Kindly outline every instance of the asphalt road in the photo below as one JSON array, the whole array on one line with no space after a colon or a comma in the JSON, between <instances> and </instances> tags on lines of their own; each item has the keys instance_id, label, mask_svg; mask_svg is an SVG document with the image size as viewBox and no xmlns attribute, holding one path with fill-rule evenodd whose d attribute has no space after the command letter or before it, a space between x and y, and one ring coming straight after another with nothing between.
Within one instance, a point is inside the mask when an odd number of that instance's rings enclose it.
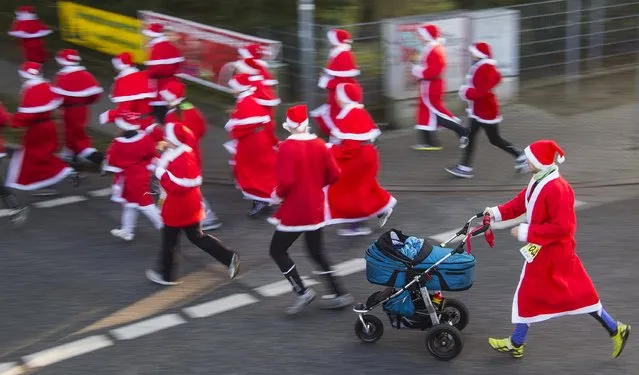
<instances>
[{"instance_id":1,"label":"asphalt road","mask_svg":"<svg viewBox=\"0 0 639 375\"><path fill-rule=\"evenodd\" d=\"M356 316L352 311L328 312L312 308L296 318L287 318L283 312L290 300L288 292L271 298L258 294L254 288L283 280L266 253L273 228L264 221L245 218L248 205L236 191L226 187L208 188L206 194L226 225L215 234L243 254L242 276L229 284L224 271L206 254L184 242L180 270L185 282L177 287L162 289L146 281L143 271L156 261L159 243L157 234L141 215L136 241L125 244L108 234L119 222L120 208L105 197L93 197L88 193L108 186L108 180L90 176L80 188L62 186L63 196L86 197L84 201L48 208L33 208L28 226L12 231L6 219L0 218L0 272L6 281L0 291L0 374L4 374L1 363L33 361L54 362L71 351L25 356L89 337L104 337L110 344L106 347L36 369L22 372L63 375L106 374L314 374L347 373L365 374L418 373L486 374L498 372L520 374L638 374L637 337L632 337L623 356L614 362L609 359L611 344L602 328L589 316L565 318L533 326L523 362L490 351L485 341L490 335L507 336L510 331L510 301L522 266L517 244L505 229L497 231L496 247L490 250L479 237L472 248L479 261L474 288L455 295L469 305L472 320L464 332L465 350L453 363L439 363L428 354L424 345L425 333L392 329L381 311L376 313L385 322L385 336L374 345L361 344L352 332ZM615 318L633 323L639 303L633 289L637 283L636 224L639 219L639 198L632 192L586 191L576 197L586 203L579 212L579 253L599 289L603 303ZM398 194L399 206L388 225L416 235L430 236L458 228L470 214L510 197L506 195L457 196ZM326 234L326 247L334 264L362 257L364 249L377 235L351 239L337 238L332 227ZM208 317L192 318L183 309L233 295L248 295L252 304ZM112 330L157 316L174 319L175 326L133 339L115 337ZM368 284L363 272L354 272L341 279L358 300L363 300L378 287ZM292 251L302 273L310 276L313 268L299 244Z\"/></svg>"}]
</instances>

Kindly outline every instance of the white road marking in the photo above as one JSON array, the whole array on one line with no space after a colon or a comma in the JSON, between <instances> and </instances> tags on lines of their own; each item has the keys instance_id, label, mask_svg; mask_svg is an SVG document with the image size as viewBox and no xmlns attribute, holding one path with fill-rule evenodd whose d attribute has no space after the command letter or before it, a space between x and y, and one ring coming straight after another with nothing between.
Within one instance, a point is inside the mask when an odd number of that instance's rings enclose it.
<instances>
[{"instance_id":1,"label":"white road marking","mask_svg":"<svg viewBox=\"0 0 639 375\"><path fill-rule=\"evenodd\" d=\"M40 208L50 208L70 204L88 200L88 198L83 196L70 196L49 200L38 202L33 203L33 206Z\"/></svg>"},{"instance_id":2,"label":"white road marking","mask_svg":"<svg viewBox=\"0 0 639 375\"><path fill-rule=\"evenodd\" d=\"M106 197L111 195L112 193L112 189L111 187L107 187L107 188L100 189L87 192L88 195L92 197Z\"/></svg>"},{"instance_id":3,"label":"white road marking","mask_svg":"<svg viewBox=\"0 0 639 375\"><path fill-rule=\"evenodd\" d=\"M66 344L42 351L23 357L23 360L28 367L33 368L43 367L54 364L61 361L75 357L114 345L112 340L102 335L92 336Z\"/></svg>"},{"instance_id":4,"label":"white road marking","mask_svg":"<svg viewBox=\"0 0 639 375\"><path fill-rule=\"evenodd\" d=\"M179 325L186 323L186 320L177 314L167 314L148 319L109 331L117 340L130 340L134 339Z\"/></svg>"},{"instance_id":5,"label":"white road marking","mask_svg":"<svg viewBox=\"0 0 639 375\"><path fill-rule=\"evenodd\" d=\"M259 302L258 299L246 293L240 293L208 302L183 309L184 313L190 317L195 319L208 317L245 306Z\"/></svg>"},{"instance_id":6,"label":"white road marking","mask_svg":"<svg viewBox=\"0 0 639 375\"><path fill-rule=\"evenodd\" d=\"M491 225L492 229L499 230L511 228L522 223L526 222L525 215L523 215L517 218L505 221L494 223ZM439 243L447 240L462 228L458 228L456 229L440 233L433 236L429 236L429 238L435 240ZM575 199L575 209L578 209L586 204L586 203ZM451 243L455 243L459 242L464 238L461 236L457 239L452 241Z\"/></svg>"},{"instance_id":7,"label":"white road marking","mask_svg":"<svg viewBox=\"0 0 639 375\"><path fill-rule=\"evenodd\" d=\"M10 363L4 363L0 364L0 375L20 375L25 373L25 368L24 370L23 366L19 366L16 362L12 362Z\"/></svg>"},{"instance_id":8,"label":"white road marking","mask_svg":"<svg viewBox=\"0 0 639 375\"><path fill-rule=\"evenodd\" d=\"M254 289L257 293L265 297L274 297L282 295L288 293L292 293L292 287L290 283L286 280L280 281L265 285ZM318 285L318 282L310 278L306 277L302 277L303 280L306 286Z\"/></svg>"},{"instance_id":9,"label":"white road marking","mask_svg":"<svg viewBox=\"0 0 639 375\"><path fill-rule=\"evenodd\" d=\"M6 209L0 209L0 218L7 217L11 215L12 210ZM1 372L0 374L1 375Z\"/></svg>"},{"instance_id":10,"label":"white road marking","mask_svg":"<svg viewBox=\"0 0 639 375\"><path fill-rule=\"evenodd\" d=\"M364 258L355 258L348 261L343 262L336 265L334 265L335 273L336 276L345 276L363 271L366 269L366 263Z\"/></svg>"}]
</instances>

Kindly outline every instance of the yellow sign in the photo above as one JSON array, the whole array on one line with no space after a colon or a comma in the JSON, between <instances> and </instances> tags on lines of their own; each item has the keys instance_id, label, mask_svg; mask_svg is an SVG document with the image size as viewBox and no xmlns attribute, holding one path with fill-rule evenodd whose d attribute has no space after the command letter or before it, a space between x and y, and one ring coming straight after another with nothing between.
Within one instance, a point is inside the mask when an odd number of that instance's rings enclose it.
<instances>
[{"instance_id":1,"label":"yellow sign","mask_svg":"<svg viewBox=\"0 0 639 375\"><path fill-rule=\"evenodd\" d=\"M58 12L60 23L60 30L63 40L78 45L114 56L123 52L131 52L136 63L144 63L146 55L143 46L144 38L140 31L141 21L135 18L114 13L61 0L58 4Z\"/></svg>"},{"instance_id":2,"label":"yellow sign","mask_svg":"<svg viewBox=\"0 0 639 375\"><path fill-rule=\"evenodd\" d=\"M522 254L528 263L532 263L535 258L538 254L542 246L535 244L530 243L520 249L521 254Z\"/></svg>"}]
</instances>

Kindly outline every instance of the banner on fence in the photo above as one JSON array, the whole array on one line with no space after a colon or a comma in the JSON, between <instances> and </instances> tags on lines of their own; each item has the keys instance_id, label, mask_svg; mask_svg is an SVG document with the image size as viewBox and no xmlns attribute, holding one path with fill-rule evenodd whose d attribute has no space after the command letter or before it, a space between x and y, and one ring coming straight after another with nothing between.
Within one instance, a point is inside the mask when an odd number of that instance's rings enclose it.
<instances>
[{"instance_id":1,"label":"banner on fence","mask_svg":"<svg viewBox=\"0 0 639 375\"><path fill-rule=\"evenodd\" d=\"M271 61L278 61L281 48L281 42L256 37L206 25L170 16L149 11L139 11L139 17L144 24L153 23L158 23L163 25L168 38L176 43L186 60L181 69L179 76L184 79L229 93L228 82L234 73L233 62L238 60L238 48L251 44L261 44L268 53L264 60Z\"/></svg>"},{"instance_id":2,"label":"banner on fence","mask_svg":"<svg viewBox=\"0 0 639 375\"><path fill-rule=\"evenodd\" d=\"M58 12L61 35L63 40L71 43L114 56L123 52L128 51L132 53L136 63L142 63L146 57L142 47L143 38L140 32L140 21L135 18L61 0L58 4Z\"/></svg>"},{"instance_id":3,"label":"banner on fence","mask_svg":"<svg viewBox=\"0 0 639 375\"><path fill-rule=\"evenodd\" d=\"M393 19L384 21L382 33L386 45L385 58L386 72L385 76L386 96L398 100L406 99L418 96L418 80L412 76L412 64L420 64L419 58L422 51L423 45L417 32L417 27L427 21L438 26L442 32L445 42L444 46L447 56L447 68L445 72L445 78L447 86L447 91L456 91L463 83L463 78L466 72L469 60L467 50L468 44L466 40L468 21L466 17L454 16L449 18L437 19Z\"/></svg>"}]
</instances>

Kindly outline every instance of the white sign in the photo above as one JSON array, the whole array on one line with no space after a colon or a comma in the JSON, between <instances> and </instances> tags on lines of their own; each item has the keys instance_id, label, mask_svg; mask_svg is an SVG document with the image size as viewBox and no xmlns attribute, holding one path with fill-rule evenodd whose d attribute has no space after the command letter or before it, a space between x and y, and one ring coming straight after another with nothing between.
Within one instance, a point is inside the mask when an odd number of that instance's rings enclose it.
<instances>
[{"instance_id":1,"label":"white sign","mask_svg":"<svg viewBox=\"0 0 639 375\"><path fill-rule=\"evenodd\" d=\"M493 57L497 62L497 66L504 77L513 77L519 75L519 44L520 16L519 11L509 9L497 8L473 12L469 14L471 21L470 34L472 38L471 43L483 41L487 43L491 46Z\"/></svg>"}]
</instances>

